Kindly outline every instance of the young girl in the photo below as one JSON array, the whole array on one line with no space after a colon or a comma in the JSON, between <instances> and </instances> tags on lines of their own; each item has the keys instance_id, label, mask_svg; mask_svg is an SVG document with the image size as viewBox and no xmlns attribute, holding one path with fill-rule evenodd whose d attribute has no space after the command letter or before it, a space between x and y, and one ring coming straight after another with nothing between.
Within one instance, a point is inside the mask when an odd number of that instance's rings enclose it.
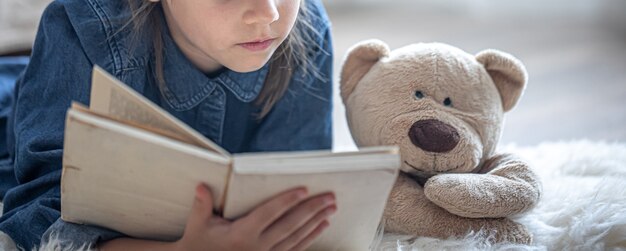
<instances>
[{"instance_id":1,"label":"young girl","mask_svg":"<svg viewBox=\"0 0 626 251\"><path fill-rule=\"evenodd\" d=\"M287 191L266 202L242 218L229 221L213 215L210 193L204 185L199 185L195 195L195 201L182 238L173 242L161 242L128 238L107 229L68 223L60 219L60 182L64 119L71 100L89 104L91 70L94 65L99 65L145 96L229 151L236 152L320 149L331 147L331 104L332 48L328 18L319 0L57 0L50 5L43 14L30 62L16 86L15 104L8 132L9 144L17 185L9 190L4 198L4 214L0 220L0 235L8 236L27 251L53 236L75 247L85 245L108 250L297 250L307 248L329 223L325 219L336 210L332 193L308 198L304 188Z\"/></svg>"}]
</instances>

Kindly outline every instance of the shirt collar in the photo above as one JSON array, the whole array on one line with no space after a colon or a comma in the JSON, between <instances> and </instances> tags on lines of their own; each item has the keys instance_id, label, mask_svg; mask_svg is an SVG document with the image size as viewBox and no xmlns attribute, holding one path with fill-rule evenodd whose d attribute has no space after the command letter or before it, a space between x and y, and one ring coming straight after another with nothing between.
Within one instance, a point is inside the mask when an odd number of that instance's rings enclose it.
<instances>
[{"instance_id":1,"label":"shirt collar","mask_svg":"<svg viewBox=\"0 0 626 251\"><path fill-rule=\"evenodd\" d=\"M167 25L163 21L163 37L164 41L163 60L164 79L166 83L163 92L166 99L175 110L187 110L192 108L198 104L214 90L217 84L221 84L233 93L235 97L244 102L250 102L256 99L262 88L269 69L269 62L260 69L256 71L244 73L235 72L229 69L225 69L216 76L209 77L191 63L175 43L168 29Z\"/></svg>"}]
</instances>

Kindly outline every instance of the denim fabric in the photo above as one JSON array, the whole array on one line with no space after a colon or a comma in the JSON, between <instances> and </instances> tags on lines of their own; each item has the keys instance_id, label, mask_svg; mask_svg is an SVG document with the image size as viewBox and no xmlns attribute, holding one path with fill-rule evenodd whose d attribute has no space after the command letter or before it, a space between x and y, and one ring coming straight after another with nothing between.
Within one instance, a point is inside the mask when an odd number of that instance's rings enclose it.
<instances>
[{"instance_id":1,"label":"denim fabric","mask_svg":"<svg viewBox=\"0 0 626 251\"><path fill-rule=\"evenodd\" d=\"M287 91L266 117L259 121L255 115L260 109L254 104L268 72L268 65L255 72L239 73L226 69L208 76L195 68L175 45L164 24L164 67L166 84L161 93L154 82L154 62L150 47L146 43L149 34L136 34L130 29L121 29L130 16L124 0L57 0L50 4L43 14L29 64L16 86L12 123L8 125L8 150L12 157L14 176L18 184L8 191L4 199L4 214L0 220L0 231L7 233L19 245L28 250L40 244L41 239L54 234L73 246L89 245L120 236L119 233L95 227L66 223L60 219L60 180L64 122L66 111L73 100L89 105L90 82L92 65L97 64L172 114L231 152L306 150L331 148L331 132L332 46L329 20L319 0L306 1L313 14L310 20L315 31L309 31L312 41L321 45L321 49L311 49L309 54L321 76L304 75L302 69L296 68Z\"/></svg>"},{"instance_id":2,"label":"denim fabric","mask_svg":"<svg viewBox=\"0 0 626 251\"><path fill-rule=\"evenodd\" d=\"M23 71L28 63L29 57L0 57L0 200L1 202L7 190L15 186L17 183L13 170L12 158L9 154L8 147L5 143L7 140L7 134L5 133L12 108L12 95L16 80Z\"/></svg>"}]
</instances>

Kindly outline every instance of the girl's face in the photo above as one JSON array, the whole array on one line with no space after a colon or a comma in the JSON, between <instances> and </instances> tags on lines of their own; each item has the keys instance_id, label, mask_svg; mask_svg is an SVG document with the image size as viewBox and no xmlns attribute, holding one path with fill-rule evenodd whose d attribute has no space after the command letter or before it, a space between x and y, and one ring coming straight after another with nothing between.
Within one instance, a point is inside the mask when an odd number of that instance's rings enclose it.
<instances>
[{"instance_id":1,"label":"girl's face","mask_svg":"<svg viewBox=\"0 0 626 251\"><path fill-rule=\"evenodd\" d=\"M173 38L182 51L198 68L207 73L218 69L223 66L238 72L247 72L254 71L265 65L277 48L286 38L295 23L301 0L164 0L162 3L167 23Z\"/></svg>"}]
</instances>

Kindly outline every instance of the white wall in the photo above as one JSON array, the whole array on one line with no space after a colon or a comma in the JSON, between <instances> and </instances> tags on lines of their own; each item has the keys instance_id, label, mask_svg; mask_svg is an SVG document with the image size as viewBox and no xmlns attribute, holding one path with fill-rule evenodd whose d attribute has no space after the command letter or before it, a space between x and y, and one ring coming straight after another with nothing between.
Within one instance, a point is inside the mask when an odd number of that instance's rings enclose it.
<instances>
[{"instance_id":1,"label":"white wall","mask_svg":"<svg viewBox=\"0 0 626 251\"><path fill-rule=\"evenodd\" d=\"M31 46L35 36L37 27L41 13L51 0L0 0L0 54L12 51L29 49Z\"/></svg>"},{"instance_id":2,"label":"white wall","mask_svg":"<svg viewBox=\"0 0 626 251\"><path fill-rule=\"evenodd\" d=\"M626 1L622 0L521 0L420 0L322 0L328 8L348 8L358 6L371 6L400 5L421 5L425 8L430 8L447 9L453 11L463 11L478 15L527 15L531 16L542 15L548 15L553 16L557 15L594 16L604 15L608 13L614 16L622 18L626 15Z\"/></svg>"}]
</instances>

